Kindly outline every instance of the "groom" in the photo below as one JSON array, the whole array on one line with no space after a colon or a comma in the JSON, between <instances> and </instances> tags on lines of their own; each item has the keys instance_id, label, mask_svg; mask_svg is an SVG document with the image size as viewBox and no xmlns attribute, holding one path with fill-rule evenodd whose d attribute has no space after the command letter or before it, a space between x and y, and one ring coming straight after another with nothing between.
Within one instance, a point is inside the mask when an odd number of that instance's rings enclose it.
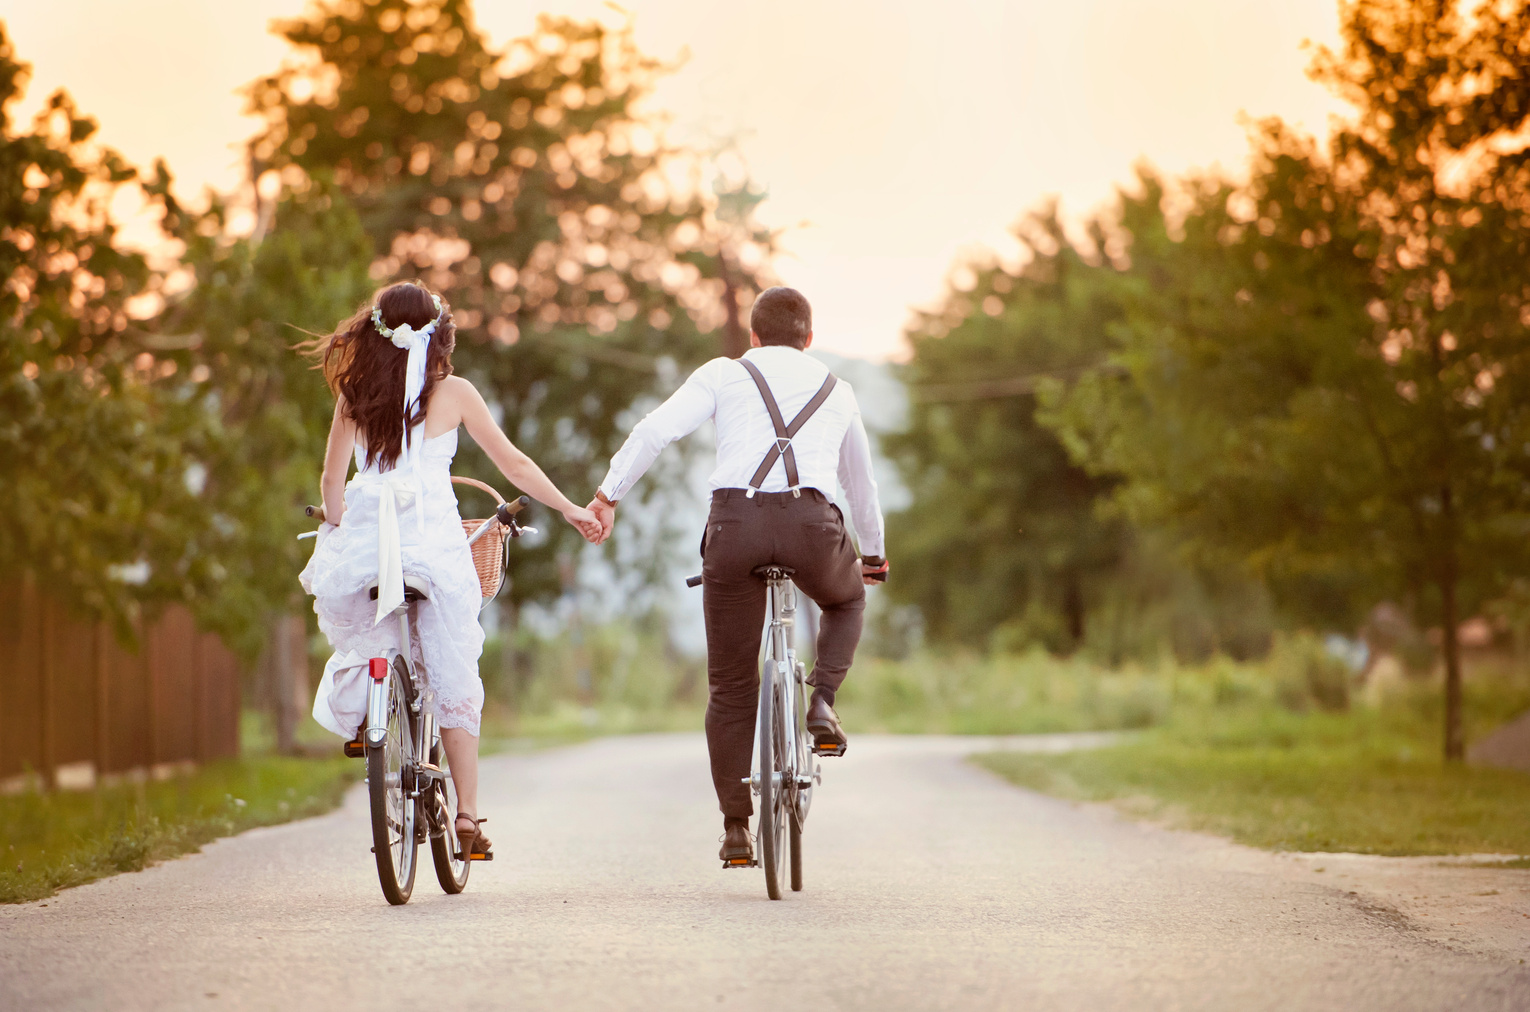
<instances>
[{"instance_id":1,"label":"groom","mask_svg":"<svg viewBox=\"0 0 1530 1012\"><path fill-rule=\"evenodd\" d=\"M866 434L851 385L835 378L822 363L804 353L813 340L810 304L798 291L776 286L759 295L751 313L751 349L738 361L719 357L697 369L676 393L638 423L616 455L590 506L602 523L601 543L611 534L617 505L668 444L714 419L718 460L710 478L711 510L703 540L703 604L708 644L709 701L705 724L714 784L724 818L723 862L754 858L747 821L754 811L747 780L756 718L760 639L766 604L766 585L751 573L758 565L775 564L795 569L794 583L822 609L806 724L818 746L846 745L833 705L860 639L866 585L886 579L882 520ZM861 542L859 559L834 499L837 478L844 491Z\"/></svg>"}]
</instances>

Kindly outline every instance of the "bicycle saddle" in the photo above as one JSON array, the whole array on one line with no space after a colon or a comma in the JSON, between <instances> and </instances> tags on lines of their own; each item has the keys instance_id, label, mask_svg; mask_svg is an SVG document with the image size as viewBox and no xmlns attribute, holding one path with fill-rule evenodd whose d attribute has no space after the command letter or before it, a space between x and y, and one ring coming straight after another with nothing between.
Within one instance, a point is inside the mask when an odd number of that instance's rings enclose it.
<instances>
[{"instance_id":1,"label":"bicycle saddle","mask_svg":"<svg viewBox=\"0 0 1530 1012\"><path fill-rule=\"evenodd\" d=\"M405 588L404 597L406 603L428 600L425 588L425 584L422 579L406 574L404 580ZM372 581L368 586L369 599L375 601L378 597L378 581Z\"/></svg>"},{"instance_id":2,"label":"bicycle saddle","mask_svg":"<svg viewBox=\"0 0 1530 1012\"><path fill-rule=\"evenodd\" d=\"M767 580L790 578L795 575L795 568L776 565L763 565L754 568L750 573L759 578Z\"/></svg>"}]
</instances>

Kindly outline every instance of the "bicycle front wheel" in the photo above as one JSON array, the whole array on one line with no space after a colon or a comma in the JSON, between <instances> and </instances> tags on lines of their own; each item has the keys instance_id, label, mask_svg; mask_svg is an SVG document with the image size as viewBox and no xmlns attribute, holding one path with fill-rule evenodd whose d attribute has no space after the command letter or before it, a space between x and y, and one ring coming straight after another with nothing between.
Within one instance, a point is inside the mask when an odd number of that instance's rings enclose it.
<instances>
[{"instance_id":1,"label":"bicycle front wheel","mask_svg":"<svg viewBox=\"0 0 1530 1012\"><path fill-rule=\"evenodd\" d=\"M406 725L409 715L396 673L387 680L388 706L387 734L383 742L367 749L368 782L374 853L383 895L391 905L406 904L411 894L416 870L418 805L407 796L404 779L408 759Z\"/></svg>"},{"instance_id":2,"label":"bicycle front wheel","mask_svg":"<svg viewBox=\"0 0 1530 1012\"><path fill-rule=\"evenodd\" d=\"M764 867L768 897L773 900L782 899L782 886L787 882L788 862L787 828L791 820L790 803L791 791L785 781L793 768L785 749L784 713L779 704L778 689L781 683L776 662L768 661L762 676L759 709L759 726L760 804L761 810L759 835L761 862Z\"/></svg>"}]
</instances>

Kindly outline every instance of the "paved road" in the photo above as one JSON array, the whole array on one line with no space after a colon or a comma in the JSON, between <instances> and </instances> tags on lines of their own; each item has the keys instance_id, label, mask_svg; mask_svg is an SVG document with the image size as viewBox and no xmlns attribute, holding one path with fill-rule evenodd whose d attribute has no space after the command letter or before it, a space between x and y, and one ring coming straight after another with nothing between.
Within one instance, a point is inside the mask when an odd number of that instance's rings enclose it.
<instances>
[{"instance_id":1,"label":"paved road","mask_svg":"<svg viewBox=\"0 0 1530 1012\"><path fill-rule=\"evenodd\" d=\"M359 794L330 816L219 841L198 855L66 892L42 905L0 908L0 1007L35 1009L405 1008L628 1009L1208 1009L1521 1009L1530 1005L1530 969L1511 956L1467 952L1430 940L1394 912L1341 889L1275 872L1268 858L1218 841L1129 823L1098 807L1075 806L1012 788L960 759L970 740L858 738L847 759L830 761L807 836L807 891L776 904L766 900L759 871L720 871L704 746L698 735L623 738L485 762L485 789L499 860L476 868L467 894L446 898L423 869L413 903L386 907L370 870L364 805Z\"/></svg>"}]
</instances>

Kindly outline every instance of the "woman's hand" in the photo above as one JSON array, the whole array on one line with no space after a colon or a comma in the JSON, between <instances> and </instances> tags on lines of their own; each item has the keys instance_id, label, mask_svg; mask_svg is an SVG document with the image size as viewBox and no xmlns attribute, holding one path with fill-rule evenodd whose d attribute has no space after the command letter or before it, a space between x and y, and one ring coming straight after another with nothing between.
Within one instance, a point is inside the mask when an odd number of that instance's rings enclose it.
<instances>
[{"instance_id":1,"label":"woman's hand","mask_svg":"<svg viewBox=\"0 0 1530 1012\"><path fill-rule=\"evenodd\" d=\"M577 529L586 540L592 543L599 543L603 530L601 522L590 510L571 505L562 512L564 519Z\"/></svg>"}]
</instances>

